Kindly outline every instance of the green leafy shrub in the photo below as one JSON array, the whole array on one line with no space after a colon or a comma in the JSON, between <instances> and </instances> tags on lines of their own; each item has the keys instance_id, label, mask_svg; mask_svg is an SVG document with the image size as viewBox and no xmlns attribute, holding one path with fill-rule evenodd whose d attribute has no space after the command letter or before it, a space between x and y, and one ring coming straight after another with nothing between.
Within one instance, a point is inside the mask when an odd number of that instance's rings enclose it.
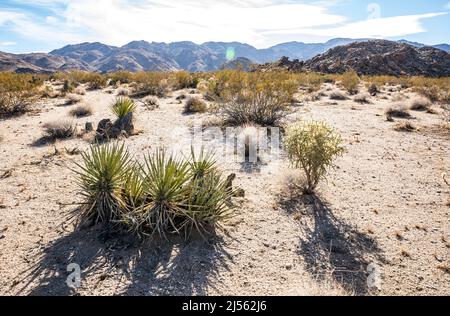
<instances>
[{"instance_id":1,"label":"green leafy shrub","mask_svg":"<svg viewBox=\"0 0 450 316\"><path fill-rule=\"evenodd\" d=\"M136 109L136 105L132 99L125 97L118 97L112 107L112 111L114 115L116 115L118 119L121 119L125 117L130 113L133 113Z\"/></svg>"},{"instance_id":2,"label":"green leafy shrub","mask_svg":"<svg viewBox=\"0 0 450 316\"><path fill-rule=\"evenodd\" d=\"M287 129L286 138L285 142L288 155L291 162L295 168L300 168L304 171L305 177L305 181L302 185L304 192L309 194L314 192L320 180L325 177L329 167L332 167L334 158L344 153L341 136L324 122L303 122L302 121L294 124Z\"/></svg>"}]
</instances>

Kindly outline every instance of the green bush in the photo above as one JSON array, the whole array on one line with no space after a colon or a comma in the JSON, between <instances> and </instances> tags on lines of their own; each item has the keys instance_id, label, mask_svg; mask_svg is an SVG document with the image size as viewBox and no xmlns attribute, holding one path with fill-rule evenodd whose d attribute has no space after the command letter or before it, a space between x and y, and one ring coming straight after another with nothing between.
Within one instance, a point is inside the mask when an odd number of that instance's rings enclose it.
<instances>
[{"instance_id":1,"label":"green bush","mask_svg":"<svg viewBox=\"0 0 450 316\"><path fill-rule=\"evenodd\" d=\"M295 168L301 168L305 174L305 183L302 183L302 187L305 193L313 193L320 180L325 177L329 167L332 167L334 158L344 153L341 136L324 122L303 122L301 121L294 124L287 129L286 138L285 142L288 155L291 162Z\"/></svg>"},{"instance_id":2,"label":"green bush","mask_svg":"<svg viewBox=\"0 0 450 316\"><path fill-rule=\"evenodd\" d=\"M42 81L30 75L23 75L12 73L0 73L0 117L8 117L22 114L28 111L29 108L36 98L38 94L38 87L42 85Z\"/></svg>"},{"instance_id":3,"label":"green bush","mask_svg":"<svg viewBox=\"0 0 450 316\"><path fill-rule=\"evenodd\" d=\"M342 84L347 91L351 94L355 94L358 93L358 86L360 82L360 79L358 75L355 71L349 71L342 74Z\"/></svg>"}]
</instances>

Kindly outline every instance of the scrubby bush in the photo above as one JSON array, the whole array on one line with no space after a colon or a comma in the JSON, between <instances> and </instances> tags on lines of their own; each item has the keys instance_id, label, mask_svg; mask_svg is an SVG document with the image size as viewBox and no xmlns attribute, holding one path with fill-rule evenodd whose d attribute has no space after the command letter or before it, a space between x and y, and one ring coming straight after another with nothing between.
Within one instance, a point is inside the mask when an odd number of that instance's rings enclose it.
<instances>
[{"instance_id":1,"label":"scrubby bush","mask_svg":"<svg viewBox=\"0 0 450 316\"><path fill-rule=\"evenodd\" d=\"M74 135L76 130L72 123L68 121L56 121L54 122L46 123L43 127L46 139L52 140L65 139L70 138Z\"/></svg>"},{"instance_id":2,"label":"scrubby bush","mask_svg":"<svg viewBox=\"0 0 450 316\"><path fill-rule=\"evenodd\" d=\"M404 122L398 122L394 128L396 131L407 132L411 132L416 131L416 129L415 127L412 123L403 121Z\"/></svg>"},{"instance_id":3,"label":"scrubby bush","mask_svg":"<svg viewBox=\"0 0 450 316\"><path fill-rule=\"evenodd\" d=\"M375 83L371 83L368 88L368 91L371 96L375 96L379 93L379 89L377 85Z\"/></svg>"},{"instance_id":4,"label":"scrubby bush","mask_svg":"<svg viewBox=\"0 0 450 316\"><path fill-rule=\"evenodd\" d=\"M347 97L342 91L338 90L335 90L330 93L329 98L332 100L343 101L348 99Z\"/></svg>"},{"instance_id":5,"label":"scrubby bush","mask_svg":"<svg viewBox=\"0 0 450 316\"><path fill-rule=\"evenodd\" d=\"M192 89L196 89L198 84L199 80L196 76L186 71L175 72L175 88L178 89L188 89L186 88Z\"/></svg>"},{"instance_id":6,"label":"scrubby bush","mask_svg":"<svg viewBox=\"0 0 450 316\"><path fill-rule=\"evenodd\" d=\"M82 104L73 109L69 112L70 115L78 118L90 116L93 114L93 110L91 106L87 104Z\"/></svg>"},{"instance_id":7,"label":"scrubby bush","mask_svg":"<svg viewBox=\"0 0 450 316\"><path fill-rule=\"evenodd\" d=\"M325 123L321 122L303 122L302 121L294 124L287 129L285 144L289 158L294 167L303 169L305 176L305 182L301 184L304 192L309 194L314 192L320 180L325 177L329 168L333 166L333 160L344 153L341 136Z\"/></svg>"},{"instance_id":8,"label":"scrubby bush","mask_svg":"<svg viewBox=\"0 0 450 316\"><path fill-rule=\"evenodd\" d=\"M129 90L125 88L120 88L117 93L118 96L128 96L129 94Z\"/></svg>"},{"instance_id":9,"label":"scrubby bush","mask_svg":"<svg viewBox=\"0 0 450 316\"><path fill-rule=\"evenodd\" d=\"M142 98L142 102L145 107L146 108L150 110L154 110L160 107L159 102L158 98L157 98L153 96L148 96L143 99Z\"/></svg>"},{"instance_id":10,"label":"scrubby bush","mask_svg":"<svg viewBox=\"0 0 450 316\"><path fill-rule=\"evenodd\" d=\"M207 111L208 107L206 103L204 101L197 97L190 97L186 102L184 108L184 113L186 114L199 113L203 113Z\"/></svg>"},{"instance_id":11,"label":"scrubby bush","mask_svg":"<svg viewBox=\"0 0 450 316\"><path fill-rule=\"evenodd\" d=\"M358 86L360 82L360 79L358 75L355 71L349 71L345 73L344 73L341 78L341 82L345 89L351 94L356 94L358 91Z\"/></svg>"},{"instance_id":12,"label":"scrubby bush","mask_svg":"<svg viewBox=\"0 0 450 316\"><path fill-rule=\"evenodd\" d=\"M74 91L75 87L73 83L68 79L65 79L63 85L61 92L66 93L70 93Z\"/></svg>"},{"instance_id":13,"label":"scrubby bush","mask_svg":"<svg viewBox=\"0 0 450 316\"><path fill-rule=\"evenodd\" d=\"M360 103L369 103L369 98L370 98L369 94L365 93L360 93L356 95L353 99L355 102Z\"/></svg>"},{"instance_id":14,"label":"scrubby bush","mask_svg":"<svg viewBox=\"0 0 450 316\"><path fill-rule=\"evenodd\" d=\"M116 115L118 119L121 119L125 117L130 113L133 113L136 109L136 105L132 99L125 97L118 97L112 107L112 111L114 115Z\"/></svg>"},{"instance_id":15,"label":"scrubby bush","mask_svg":"<svg viewBox=\"0 0 450 316\"><path fill-rule=\"evenodd\" d=\"M84 87L80 86L78 87L74 90L75 95L76 94L81 95L85 95L86 93L86 89Z\"/></svg>"},{"instance_id":16,"label":"scrubby bush","mask_svg":"<svg viewBox=\"0 0 450 316\"><path fill-rule=\"evenodd\" d=\"M80 102L81 101L81 97L79 95L75 94L69 94L65 97L67 98L66 104L68 105L72 105Z\"/></svg>"},{"instance_id":17,"label":"scrubby bush","mask_svg":"<svg viewBox=\"0 0 450 316\"><path fill-rule=\"evenodd\" d=\"M142 72L134 75L135 83L136 81L135 90L133 96L136 97L142 97L150 95L156 96L161 98L166 96L170 92L170 88L169 75L165 73L147 72Z\"/></svg>"},{"instance_id":18,"label":"scrubby bush","mask_svg":"<svg viewBox=\"0 0 450 316\"><path fill-rule=\"evenodd\" d=\"M417 97L413 99L412 98L410 109L416 111L425 111L429 110L432 104L430 100L424 97Z\"/></svg>"},{"instance_id":19,"label":"scrubby bush","mask_svg":"<svg viewBox=\"0 0 450 316\"><path fill-rule=\"evenodd\" d=\"M288 108L298 88L297 84L290 76L280 73L275 74L257 73L243 75L242 81L233 85L233 89L225 88L221 92L222 100L222 112L225 118L227 124L236 125L242 125L254 123L264 126L272 126L278 124L281 119L286 115Z\"/></svg>"},{"instance_id":20,"label":"scrubby bush","mask_svg":"<svg viewBox=\"0 0 450 316\"><path fill-rule=\"evenodd\" d=\"M36 98L38 94L38 88L43 82L30 75L22 75L11 73L0 73L0 117L8 117L22 114L28 111L29 108Z\"/></svg>"},{"instance_id":21,"label":"scrubby bush","mask_svg":"<svg viewBox=\"0 0 450 316\"><path fill-rule=\"evenodd\" d=\"M387 116L388 120L392 120L393 117L400 118L409 118L412 116L411 115L407 110L405 106L401 103L396 103L392 105L385 110L386 118Z\"/></svg>"}]
</instances>

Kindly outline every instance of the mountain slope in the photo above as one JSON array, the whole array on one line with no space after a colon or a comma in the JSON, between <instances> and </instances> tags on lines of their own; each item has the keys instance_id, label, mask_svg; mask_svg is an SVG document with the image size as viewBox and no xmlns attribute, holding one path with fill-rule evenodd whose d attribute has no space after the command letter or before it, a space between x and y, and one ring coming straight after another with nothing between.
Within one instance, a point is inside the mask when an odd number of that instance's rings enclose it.
<instances>
[{"instance_id":1,"label":"mountain slope","mask_svg":"<svg viewBox=\"0 0 450 316\"><path fill-rule=\"evenodd\" d=\"M406 44L383 40L373 40L366 42L354 43L347 45L334 48L323 54L319 55L304 63L303 69L305 70L329 73L341 73L352 69L363 75L392 75L396 76L403 75L444 76L450 76L450 55L444 51L430 47L425 47L419 48Z\"/></svg>"}]
</instances>

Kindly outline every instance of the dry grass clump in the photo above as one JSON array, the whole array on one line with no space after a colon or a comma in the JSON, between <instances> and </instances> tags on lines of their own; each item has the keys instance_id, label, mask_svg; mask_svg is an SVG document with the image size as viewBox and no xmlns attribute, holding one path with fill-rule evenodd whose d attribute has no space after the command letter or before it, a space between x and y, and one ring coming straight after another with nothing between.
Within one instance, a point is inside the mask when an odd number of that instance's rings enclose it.
<instances>
[{"instance_id":1,"label":"dry grass clump","mask_svg":"<svg viewBox=\"0 0 450 316\"><path fill-rule=\"evenodd\" d=\"M394 128L394 130L404 132L413 132L417 130L415 126L411 123L407 121L402 121L404 122L397 122L397 123Z\"/></svg>"},{"instance_id":2,"label":"dry grass clump","mask_svg":"<svg viewBox=\"0 0 450 316\"><path fill-rule=\"evenodd\" d=\"M369 98L370 100L370 95L366 93L358 93L353 99L355 102L360 103L370 103Z\"/></svg>"},{"instance_id":3,"label":"dry grass clump","mask_svg":"<svg viewBox=\"0 0 450 316\"><path fill-rule=\"evenodd\" d=\"M45 134L44 138L51 140L57 140L70 138L75 135L76 130L75 126L73 126L71 122L67 121L56 121L54 122L46 123L43 127L43 129Z\"/></svg>"},{"instance_id":4,"label":"dry grass clump","mask_svg":"<svg viewBox=\"0 0 450 316\"><path fill-rule=\"evenodd\" d=\"M93 110L91 106L87 104L82 104L78 106L70 111L69 114L72 116L79 118L91 116L93 114Z\"/></svg>"},{"instance_id":5,"label":"dry grass clump","mask_svg":"<svg viewBox=\"0 0 450 316\"><path fill-rule=\"evenodd\" d=\"M379 93L379 89L377 85L375 83L371 83L368 88L368 92L371 96L375 96Z\"/></svg>"},{"instance_id":6,"label":"dry grass clump","mask_svg":"<svg viewBox=\"0 0 450 316\"><path fill-rule=\"evenodd\" d=\"M358 75L355 71L349 71L342 74L341 78L341 82L343 86L350 94L354 94L358 93L358 86L360 82L360 79Z\"/></svg>"},{"instance_id":7,"label":"dry grass clump","mask_svg":"<svg viewBox=\"0 0 450 316\"><path fill-rule=\"evenodd\" d=\"M385 110L385 115L386 115L388 119L394 118L411 118L411 115L406 108L402 103L397 103L392 105Z\"/></svg>"},{"instance_id":8,"label":"dry grass clump","mask_svg":"<svg viewBox=\"0 0 450 316\"><path fill-rule=\"evenodd\" d=\"M71 105L79 103L82 99L79 95L75 94L69 94L65 97L67 98L66 105Z\"/></svg>"},{"instance_id":9,"label":"dry grass clump","mask_svg":"<svg viewBox=\"0 0 450 316\"><path fill-rule=\"evenodd\" d=\"M303 191L307 194L313 193L320 180L324 178L329 168L333 166L333 161L337 156L341 156L345 150L342 144L342 140L341 136L324 122L305 122L301 121L294 124L287 129L285 142L288 155L291 162L295 168L301 168L304 172L306 178L304 183L301 184Z\"/></svg>"},{"instance_id":10,"label":"dry grass clump","mask_svg":"<svg viewBox=\"0 0 450 316\"><path fill-rule=\"evenodd\" d=\"M130 92L128 89L124 88L120 88L117 92L117 96L127 96L131 93Z\"/></svg>"},{"instance_id":11,"label":"dry grass clump","mask_svg":"<svg viewBox=\"0 0 450 316\"><path fill-rule=\"evenodd\" d=\"M23 114L28 111L31 105L35 100L39 94L38 89L42 84L42 80L30 75L21 75L13 73L0 73L0 117L9 117Z\"/></svg>"},{"instance_id":12,"label":"dry grass clump","mask_svg":"<svg viewBox=\"0 0 450 316\"><path fill-rule=\"evenodd\" d=\"M430 108L432 104L430 100L424 97L417 97L411 100L410 110L419 111L428 111Z\"/></svg>"},{"instance_id":13,"label":"dry grass clump","mask_svg":"<svg viewBox=\"0 0 450 316\"><path fill-rule=\"evenodd\" d=\"M337 100L341 101L349 99L347 97L342 91L338 90L334 90L329 94L329 98L332 100Z\"/></svg>"},{"instance_id":14,"label":"dry grass clump","mask_svg":"<svg viewBox=\"0 0 450 316\"><path fill-rule=\"evenodd\" d=\"M159 108L160 107L158 98L153 96L147 96L141 101L146 109L150 110L154 110Z\"/></svg>"},{"instance_id":15,"label":"dry grass clump","mask_svg":"<svg viewBox=\"0 0 450 316\"><path fill-rule=\"evenodd\" d=\"M184 108L184 113L186 114L199 113L203 113L207 111L208 110L208 106L207 105L204 101L197 97L190 97L186 102Z\"/></svg>"},{"instance_id":16,"label":"dry grass clump","mask_svg":"<svg viewBox=\"0 0 450 316\"><path fill-rule=\"evenodd\" d=\"M74 93L80 95L85 95L86 93L86 89L84 87L80 86L76 88L75 87Z\"/></svg>"},{"instance_id":17,"label":"dry grass clump","mask_svg":"<svg viewBox=\"0 0 450 316\"><path fill-rule=\"evenodd\" d=\"M193 230L197 231L202 234L211 232L215 227L220 227L220 222L229 217L230 213L228 202L231 198L233 193L217 166L213 156L202 152L198 157L192 149L191 157L186 159L168 155L164 150L159 150L155 153L147 155L143 164L133 160L124 145L93 146L88 152L82 154L83 162L76 171L77 179L84 200L82 204L81 215L82 219L97 223L120 224L128 230L141 236L150 236L157 235L165 237L170 234L182 235L187 238Z\"/></svg>"}]
</instances>

